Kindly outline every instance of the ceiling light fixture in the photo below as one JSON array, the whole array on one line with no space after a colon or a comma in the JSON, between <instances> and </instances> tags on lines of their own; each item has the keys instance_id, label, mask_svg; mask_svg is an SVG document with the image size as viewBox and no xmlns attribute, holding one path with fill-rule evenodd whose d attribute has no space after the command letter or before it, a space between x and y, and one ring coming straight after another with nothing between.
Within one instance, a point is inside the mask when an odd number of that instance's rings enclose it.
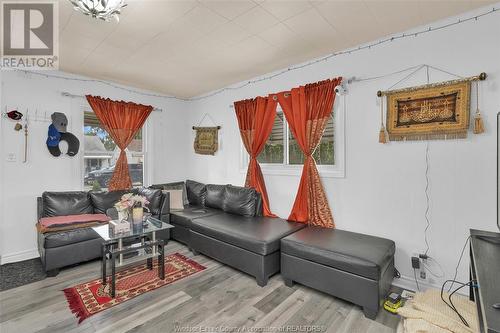
<instances>
[{"instance_id":1,"label":"ceiling light fixture","mask_svg":"<svg viewBox=\"0 0 500 333\"><path fill-rule=\"evenodd\" d=\"M73 5L75 10L79 11L86 15L106 21L108 21L113 17L118 23L119 19L119 14L121 13L121 9L127 5L124 0L69 0Z\"/></svg>"}]
</instances>

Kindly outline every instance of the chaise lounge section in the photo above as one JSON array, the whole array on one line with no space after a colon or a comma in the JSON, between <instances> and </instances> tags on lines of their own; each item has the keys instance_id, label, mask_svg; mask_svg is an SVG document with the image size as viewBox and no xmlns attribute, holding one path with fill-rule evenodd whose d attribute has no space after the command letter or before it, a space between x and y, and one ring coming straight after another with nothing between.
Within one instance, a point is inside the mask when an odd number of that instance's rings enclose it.
<instances>
[{"instance_id":1,"label":"chaise lounge section","mask_svg":"<svg viewBox=\"0 0 500 333\"><path fill-rule=\"evenodd\" d=\"M185 182L189 203L184 210L170 212L171 216L171 224L175 226L171 237L186 244L195 254L199 252L240 270L255 277L259 286L265 286L270 276L280 271L280 239L305 227L305 224L290 222L277 218L262 217L262 207L260 194L253 189L228 185L203 184L189 180Z\"/></svg>"}]
</instances>

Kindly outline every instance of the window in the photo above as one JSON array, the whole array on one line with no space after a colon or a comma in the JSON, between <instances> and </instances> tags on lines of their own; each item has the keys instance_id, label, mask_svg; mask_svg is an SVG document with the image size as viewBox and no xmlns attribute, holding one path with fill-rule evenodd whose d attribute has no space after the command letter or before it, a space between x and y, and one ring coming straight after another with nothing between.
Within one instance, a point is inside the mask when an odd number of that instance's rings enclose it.
<instances>
[{"instance_id":1,"label":"window","mask_svg":"<svg viewBox=\"0 0 500 333\"><path fill-rule=\"evenodd\" d=\"M304 160L304 156L290 129L283 113L278 105L277 115L275 119L272 131L262 151L257 158L264 174L293 175L301 175L302 167ZM315 160L319 171L322 176L331 177L344 177L344 139L343 134L344 112L342 108L335 108L335 112L332 112L332 116L328 121L320 143L313 154ZM246 171L246 165L248 162L248 158L247 154L243 153L242 166L242 172Z\"/></svg>"},{"instance_id":2,"label":"window","mask_svg":"<svg viewBox=\"0 0 500 333\"><path fill-rule=\"evenodd\" d=\"M84 190L107 190L108 184L114 171L114 165L119 156L120 151L109 134L108 134L92 111L84 111ZM143 130L141 128L126 150L129 167L129 171L133 186L142 186L144 182L144 161L143 138Z\"/></svg>"},{"instance_id":3,"label":"window","mask_svg":"<svg viewBox=\"0 0 500 333\"><path fill-rule=\"evenodd\" d=\"M334 165L335 156L334 147L334 119L332 115L328 121L320 143L314 152L313 155L317 165ZM304 161L304 155L296 140L293 135L291 131L287 131L289 132L289 145L288 143L289 151L289 165L302 165Z\"/></svg>"}]
</instances>

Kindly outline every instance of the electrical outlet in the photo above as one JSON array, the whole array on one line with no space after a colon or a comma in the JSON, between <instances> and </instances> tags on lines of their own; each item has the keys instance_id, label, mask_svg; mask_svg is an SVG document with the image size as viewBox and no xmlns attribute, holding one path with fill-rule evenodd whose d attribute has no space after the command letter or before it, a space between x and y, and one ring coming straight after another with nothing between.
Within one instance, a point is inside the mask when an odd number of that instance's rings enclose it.
<instances>
[{"instance_id":1,"label":"electrical outlet","mask_svg":"<svg viewBox=\"0 0 500 333\"><path fill-rule=\"evenodd\" d=\"M414 256L412 257L411 258L412 268L416 269L420 269L420 260L418 256Z\"/></svg>"},{"instance_id":2,"label":"electrical outlet","mask_svg":"<svg viewBox=\"0 0 500 333\"><path fill-rule=\"evenodd\" d=\"M421 270L420 273L420 278L424 280L426 279L426 272L423 270Z\"/></svg>"},{"instance_id":3,"label":"electrical outlet","mask_svg":"<svg viewBox=\"0 0 500 333\"><path fill-rule=\"evenodd\" d=\"M11 152L7 154L6 159L7 162L16 162L17 158L16 154Z\"/></svg>"}]
</instances>

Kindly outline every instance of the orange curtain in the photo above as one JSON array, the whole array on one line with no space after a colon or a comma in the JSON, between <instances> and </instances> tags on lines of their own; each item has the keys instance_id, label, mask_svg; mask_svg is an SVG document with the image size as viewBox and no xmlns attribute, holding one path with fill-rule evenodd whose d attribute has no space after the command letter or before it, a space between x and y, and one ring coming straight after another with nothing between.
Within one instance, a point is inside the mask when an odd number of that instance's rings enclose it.
<instances>
[{"instance_id":1,"label":"orange curtain","mask_svg":"<svg viewBox=\"0 0 500 333\"><path fill-rule=\"evenodd\" d=\"M125 150L144 123L154 107L137 104L131 102L117 101L86 95L87 100L99 120L121 151L118 159L116 163L112 177L108 184L108 190L110 191L130 189L132 187Z\"/></svg>"},{"instance_id":2,"label":"orange curtain","mask_svg":"<svg viewBox=\"0 0 500 333\"><path fill-rule=\"evenodd\" d=\"M315 161L312 155L319 144L323 135L324 130L333 110L335 95L334 88L341 82L341 78L327 80L292 89L291 92L283 92L278 94L278 100L282 108L292 133L305 156L302 174L293 208L288 220L295 221L328 228L334 228L334 223L332 215L318 172Z\"/></svg>"},{"instance_id":3,"label":"orange curtain","mask_svg":"<svg viewBox=\"0 0 500 333\"><path fill-rule=\"evenodd\" d=\"M254 99L239 101L234 103L238 123L243 143L250 156L250 161L247 172L245 186L254 188L261 194L263 203L263 216L276 217L271 211L264 179L258 162L257 157L263 149L266 142L272 130L276 113L277 101L270 97L258 97Z\"/></svg>"}]
</instances>

